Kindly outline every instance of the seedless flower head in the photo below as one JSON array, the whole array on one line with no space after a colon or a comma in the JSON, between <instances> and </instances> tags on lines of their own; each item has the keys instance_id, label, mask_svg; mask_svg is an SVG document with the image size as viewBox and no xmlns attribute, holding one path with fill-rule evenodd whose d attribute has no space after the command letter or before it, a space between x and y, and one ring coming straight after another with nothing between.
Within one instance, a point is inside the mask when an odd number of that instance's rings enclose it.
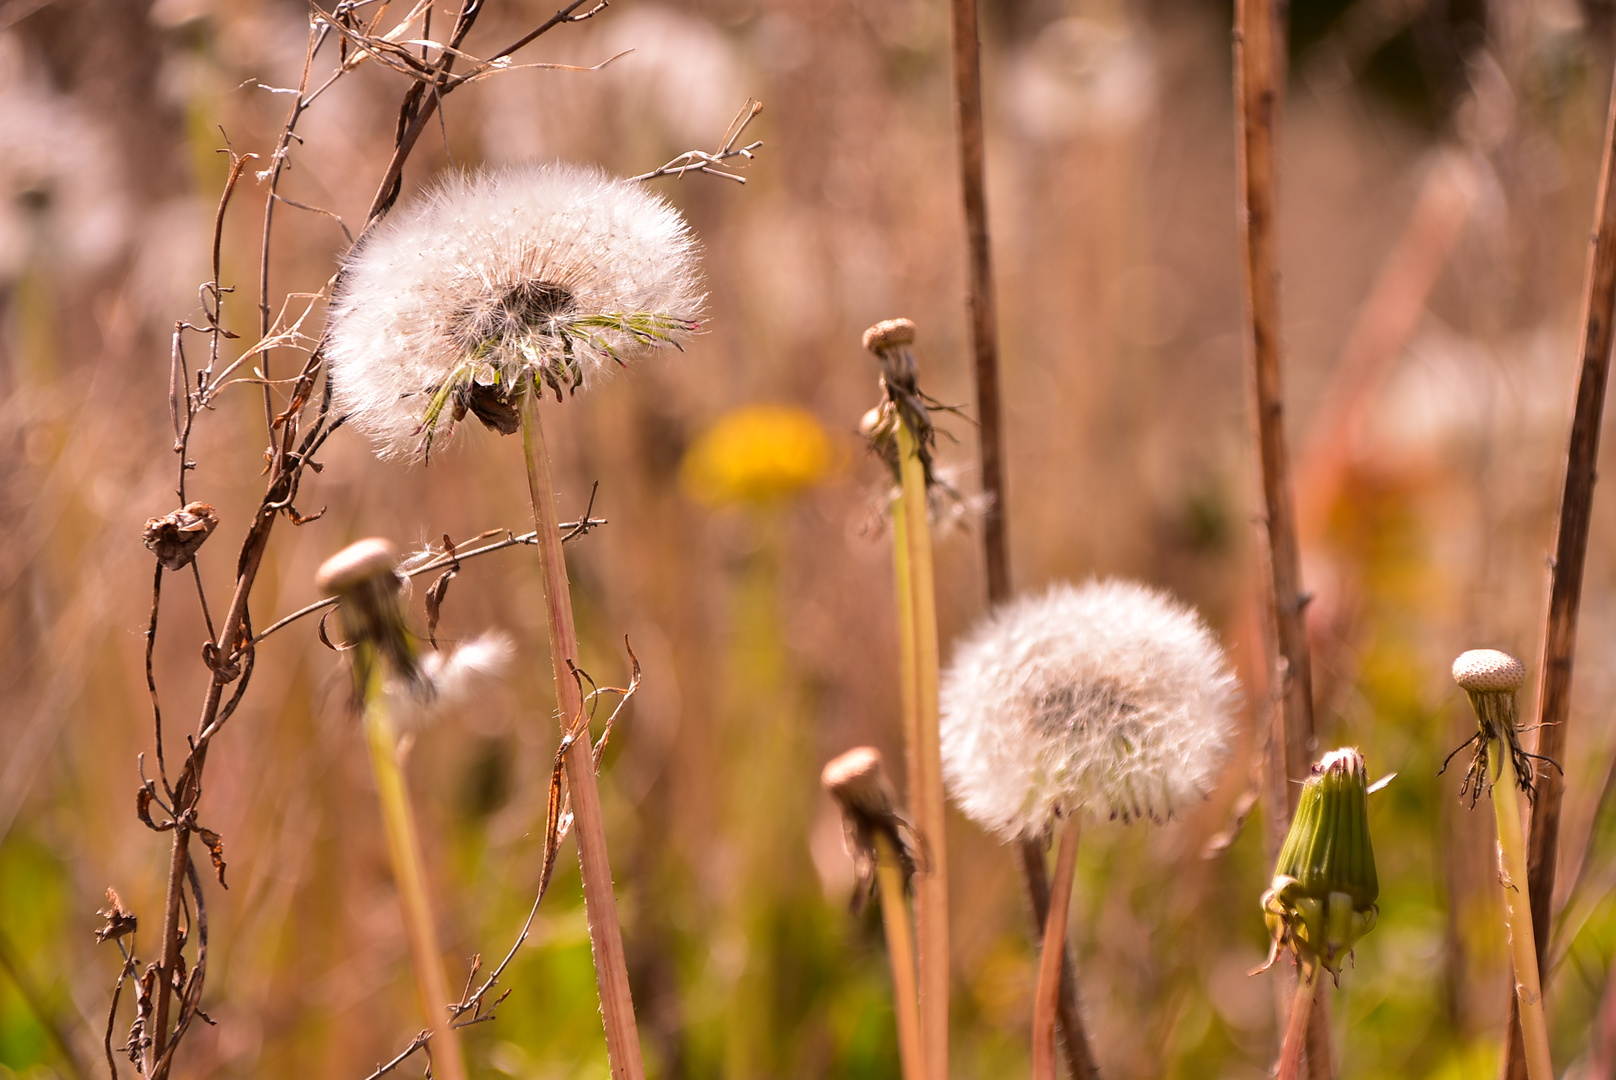
<instances>
[{"instance_id":1,"label":"seedless flower head","mask_svg":"<svg viewBox=\"0 0 1616 1080\"><path fill-rule=\"evenodd\" d=\"M391 542L379 537L358 541L329 558L317 571L316 584L320 591L339 598L340 621L353 653L356 694L363 699L373 664L382 663L385 689L393 705L394 722L401 730L423 726L439 711L463 702L504 667L512 650L508 639L497 633L484 634L447 652L434 651L419 657L406 623L402 602L405 580L397 571L397 554Z\"/></svg>"},{"instance_id":2,"label":"seedless flower head","mask_svg":"<svg viewBox=\"0 0 1616 1080\"><path fill-rule=\"evenodd\" d=\"M893 792L885 776L880 752L871 747L856 747L835 758L823 768L821 784L836 802L843 815L846 847L854 861L856 885L853 904L856 913L874 886L876 865L879 860L877 836L885 837L907 880L916 870L915 854L907 839L911 829L895 809Z\"/></svg>"},{"instance_id":3,"label":"seedless flower head","mask_svg":"<svg viewBox=\"0 0 1616 1080\"><path fill-rule=\"evenodd\" d=\"M1075 587L1061 582L1040 596L1018 599L994 611L962 642L942 680L941 746L944 775L954 800L969 817L1006 840L1044 835L1055 818L1081 812L1109 818L1162 820L1208 791L1226 754L1239 688L1219 645L1197 613L1163 593L1134 582L1111 579Z\"/></svg>"},{"instance_id":4,"label":"seedless flower head","mask_svg":"<svg viewBox=\"0 0 1616 1080\"><path fill-rule=\"evenodd\" d=\"M1455 682L1466 691L1478 718L1478 732L1464 746L1475 744L1475 750L1460 789L1461 799L1468 791L1473 807L1485 788L1489 790L1487 745L1496 738L1511 756L1520 788L1531 799L1535 796L1533 756L1520 747L1516 693L1526 680L1525 666L1515 657L1499 650L1476 649L1463 652L1452 664L1452 674Z\"/></svg>"},{"instance_id":5,"label":"seedless flower head","mask_svg":"<svg viewBox=\"0 0 1616 1080\"><path fill-rule=\"evenodd\" d=\"M516 430L520 397L541 379L560 399L647 346L675 345L697 328L703 299L696 275L696 244L677 210L641 186L586 167L558 163L516 166L450 177L433 193L398 211L371 232L350 256L331 308L325 348L336 406L388 456L423 455L469 411L502 434Z\"/></svg>"}]
</instances>

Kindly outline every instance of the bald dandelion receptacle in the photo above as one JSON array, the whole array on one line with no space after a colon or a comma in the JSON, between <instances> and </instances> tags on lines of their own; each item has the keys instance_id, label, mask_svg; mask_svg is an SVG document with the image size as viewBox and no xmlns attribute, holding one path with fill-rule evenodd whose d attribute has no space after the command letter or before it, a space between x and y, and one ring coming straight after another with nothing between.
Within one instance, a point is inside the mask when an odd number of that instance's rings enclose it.
<instances>
[{"instance_id":1,"label":"bald dandelion receptacle","mask_svg":"<svg viewBox=\"0 0 1616 1080\"><path fill-rule=\"evenodd\" d=\"M1102 818L1163 819L1208 793L1222 764L1232 732L1238 686L1222 651L1198 614L1163 593L1133 582L1110 580L1055 585L1042 595L1020 599L995 610L961 645L943 677L941 738L944 773L954 800L967 815L1005 840L1043 836L1056 818L1082 813Z\"/></svg>"},{"instance_id":2,"label":"bald dandelion receptacle","mask_svg":"<svg viewBox=\"0 0 1616 1080\"><path fill-rule=\"evenodd\" d=\"M520 398L532 388L547 386L560 400L647 347L679 344L697 329L703 301L697 270L697 245L676 209L641 186L588 167L554 163L516 166L450 177L430 194L399 210L370 233L349 257L332 305L325 348L336 407L388 457L425 456L468 412L502 434L518 430Z\"/></svg>"}]
</instances>

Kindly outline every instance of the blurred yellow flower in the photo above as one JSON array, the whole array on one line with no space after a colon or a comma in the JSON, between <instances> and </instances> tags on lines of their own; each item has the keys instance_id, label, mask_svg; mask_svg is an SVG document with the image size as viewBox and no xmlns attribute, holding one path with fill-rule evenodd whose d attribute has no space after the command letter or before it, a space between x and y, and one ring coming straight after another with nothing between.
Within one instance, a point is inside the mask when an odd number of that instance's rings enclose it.
<instances>
[{"instance_id":1,"label":"blurred yellow flower","mask_svg":"<svg viewBox=\"0 0 1616 1080\"><path fill-rule=\"evenodd\" d=\"M682 487L695 499L710 506L738 503L762 504L788 497L821 481L832 469L835 450L823 426L806 410L779 405L756 405L738 408L724 415L696 439L685 455L681 468Z\"/></svg>"}]
</instances>

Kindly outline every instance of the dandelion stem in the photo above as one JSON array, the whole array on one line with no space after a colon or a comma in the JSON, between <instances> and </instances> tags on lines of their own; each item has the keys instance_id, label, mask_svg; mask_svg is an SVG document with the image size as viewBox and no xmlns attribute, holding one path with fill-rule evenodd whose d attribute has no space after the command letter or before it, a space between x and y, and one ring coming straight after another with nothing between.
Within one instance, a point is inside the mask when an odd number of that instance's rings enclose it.
<instances>
[{"instance_id":1,"label":"dandelion stem","mask_svg":"<svg viewBox=\"0 0 1616 1080\"><path fill-rule=\"evenodd\" d=\"M946 1080L948 1051L949 953L944 807L939 738L939 652L926 483L916 434L900 419L897 434L902 491L893 515L894 560L898 599L908 799L925 845L924 864L916 874L916 901L919 948L919 999L927 1075L935 1080Z\"/></svg>"},{"instance_id":2,"label":"dandelion stem","mask_svg":"<svg viewBox=\"0 0 1616 1080\"><path fill-rule=\"evenodd\" d=\"M1060 992L1061 970L1064 959L1067 927L1080 830L1080 817L1074 814L1062 832L1057 855L1048 916L1045 925L1034 1003L1031 1080L1055 1080L1057 1074L1055 1034Z\"/></svg>"},{"instance_id":3,"label":"dandelion stem","mask_svg":"<svg viewBox=\"0 0 1616 1080\"><path fill-rule=\"evenodd\" d=\"M585 903L613 1080L643 1080L644 1071L611 875L603 818L589 739L576 740L566 752L565 766L577 840ZM542 572L558 708L564 727L583 712L581 692L570 671L579 651L549 461L538 409L539 390L533 388L523 397L522 418L524 453Z\"/></svg>"},{"instance_id":4,"label":"dandelion stem","mask_svg":"<svg viewBox=\"0 0 1616 1080\"><path fill-rule=\"evenodd\" d=\"M363 723L414 970L419 1004L432 1035L433 1072L448 1080L465 1080L467 1074L457 1031L451 1026L447 1009L450 1003L431 907L426 890L419 841L398 758L398 742L388 710L380 659L368 645L360 647L369 655L361 659L368 669L364 686L365 711Z\"/></svg>"},{"instance_id":5,"label":"dandelion stem","mask_svg":"<svg viewBox=\"0 0 1616 1080\"><path fill-rule=\"evenodd\" d=\"M905 902L906 887L901 859L890 837L878 830L874 835L878 884L884 927L893 979L901 1066L903 1080L924 1080L926 1074L918 1002L914 943L909 914Z\"/></svg>"},{"instance_id":6,"label":"dandelion stem","mask_svg":"<svg viewBox=\"0 0 1616 1080\"><path fill-rule=\"evenodd\" d=\"M1320 981L1312 977L1313 971L1303 971L1297 980L1296 991L1276 1073L1277 1080L1296 1080L1300 1075L1315 998L1320 987Z\"/></svg>"},{"instance_id":7,"label":"dandelion stem","mask_svg":"<svg viewBox=\"0 0 1616 1080\"><path fill-rule=\"evenodd\" d=\"M1487 752L1495 779L1492 796L1497 822L1499 863L1520 1022L1528 1080L1554 1080L1549 1048L1529 898L1524 886L1527 881L1527 860L1518 799L1517 777L1512 754L1503 746L1502 739L1488 739Z\"/></svg>"}]
</instances>

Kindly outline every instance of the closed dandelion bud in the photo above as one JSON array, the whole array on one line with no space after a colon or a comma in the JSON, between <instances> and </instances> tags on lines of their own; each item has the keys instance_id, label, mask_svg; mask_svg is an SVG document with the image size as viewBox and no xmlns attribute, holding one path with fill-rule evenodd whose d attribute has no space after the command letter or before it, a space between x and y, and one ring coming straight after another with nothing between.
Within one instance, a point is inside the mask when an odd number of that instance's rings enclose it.
<instances>
[{"instance_id":1,"label":"closed dandelion bud","mask_svg":"<svg viewBox=\"0 0 1616 1080\"><path fill-rule=\"evenodd\" d=\"M1338 980L1342 958L1350 954L1357 941L1374 927L1378 916L1378 881L1368 826L1367 802L1368 784L1364 758L1353 748L1333 750L1315 765L1304 787L1288 834L1280 852L1271 887L1262 897L1262 908L1274 943L1269 965L1287 948L1310 977L1320 964Z\"/></svg>"}]
</instances>

